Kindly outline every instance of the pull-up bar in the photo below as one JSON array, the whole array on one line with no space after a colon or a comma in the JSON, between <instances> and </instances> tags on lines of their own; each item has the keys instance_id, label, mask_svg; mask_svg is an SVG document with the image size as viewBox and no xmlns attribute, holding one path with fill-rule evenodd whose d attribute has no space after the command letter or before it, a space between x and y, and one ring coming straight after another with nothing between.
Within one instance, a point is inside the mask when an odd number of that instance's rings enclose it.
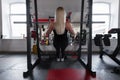
<instances>
[{"instance_id":1,"label":"pull-up bar","mask_svg":"<svg viewBox=\"0 0 120 80\"><path fill-rule=\"evenodd\" d=\"M40 19L39 18L38 23L48 23L49 21L49 19ZM14 21L14 24L26 24L28 22L26 22L22 21L24 22L20 21ZM104 21L93 21L92 23L98 24L96 23L98 23L102 24L106 22ZM80 22L70 22L73 23L82 23ZM84 24L88 22L83 21ZM36 22L31 22L34 23ZM54 21L53 19L52 21Z\"/></svg>"}]
</instances>

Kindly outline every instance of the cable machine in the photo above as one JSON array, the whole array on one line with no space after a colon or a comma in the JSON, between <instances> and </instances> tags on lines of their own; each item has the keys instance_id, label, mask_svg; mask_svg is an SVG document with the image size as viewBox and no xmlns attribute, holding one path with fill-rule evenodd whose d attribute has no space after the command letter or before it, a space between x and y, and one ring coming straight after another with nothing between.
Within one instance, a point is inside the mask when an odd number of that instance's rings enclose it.
<instances>
[{"instance_id":1,"label":"cable machine","mask_svg":"<svg viewBox=\"0 0 120 80\"><path fill-rule=\"evenodd\" d=\"M30 6L30 0L26 0L26 4L27 18L27 72L23 72L23 76L24 78L29 76L32 75L32 72L35 67L42 61L41 56L43 56L42 53L43 53L41 49L40 50L39 40L38 25L38 17L37 4L37 0L34 0L35 19L36 23L35 21L35 26L37 38L37 46L38 58L33 65L31 62L31 40L30 29L31 25L29 24L33 23L31 21ZM82 39L82 35L81 37L82 33L83 25L84 24L83 20L84 12L85 0L82 0L81 4L80 2L81 6L81 11L80 15L81 13L80 32L79 45L79 49L77 50L78 56L77 54L78 58L78 61L84 66L86 70L90 72L92 76L96 76L96 73L92 71L92 4L93 0L87 0L88 4L88 9L87 22L86 27L88 28L89 32L88 37L89 35L88 44L88 49L87 53L88 52L87 56L88 60L87 58L87 64L85 64L85 62L81 59L82 49L82 44L81 46L82 42L81 43Z\"/></svg>"}]
</instances>

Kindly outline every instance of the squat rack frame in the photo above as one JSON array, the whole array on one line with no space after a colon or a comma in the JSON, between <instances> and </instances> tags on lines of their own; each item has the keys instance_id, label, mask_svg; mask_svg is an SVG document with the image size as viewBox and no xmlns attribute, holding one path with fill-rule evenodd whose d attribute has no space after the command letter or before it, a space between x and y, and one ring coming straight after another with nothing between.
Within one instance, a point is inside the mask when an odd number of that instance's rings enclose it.
<instances>
[{"instance_id":1,"label":"squat rack frame","mask_svg":"<svg viewBox=\"0 0 120 80\"><path fill-rule=\"evenodd\" d=\"M34 0L35 14L35 20L36 20L35 24L36 30L37 40L37 44L38 58L34 64L32 64L31 59L31 36L30 32L31 22L32 24L31 20L30 5L31 0L30 2L30 0L26 0L26 4L27 20L27 72L23 72L23 76L24 78L29 76L32 75L32 72L36 65L37 66L39 62L40 64L41 58L41 53L44 53L40 50L39 41L38 26L38 17L37 4L37 0ZM81 58L81 49L82 51L81 46L81 39L82 37L80 36L79 48L77 52L78 52L78 60L85 68L87 70L91 73L92 76L96 76L96 72L93 72L92 69L92 6L93 0L88 0L88 14L89 12L88 16L88 20L87 27L89 27L89 33L88 48L88 59L87 64L83 63L85 62L81 60L83 59L79 59ZM84 5L85 1L83 0L82 0L81 5L81 15L82 17L80 21L81 21L80 24L80 29L81 27L80 31L80 35L82 34L83 24L83 19L84 9Z\"/></svg>"}]
</instances>

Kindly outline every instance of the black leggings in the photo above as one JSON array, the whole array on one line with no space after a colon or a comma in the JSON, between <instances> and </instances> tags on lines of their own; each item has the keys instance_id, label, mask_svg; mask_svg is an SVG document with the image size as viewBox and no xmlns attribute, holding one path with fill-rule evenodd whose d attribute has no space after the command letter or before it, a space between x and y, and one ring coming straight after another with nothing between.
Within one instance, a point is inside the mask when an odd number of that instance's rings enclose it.
<instances>
[{"instance_id":1,"label":"black leggings","mask_svg":"<svg viewBox=\"0 0 120 80\"><path fill-rule=\"evenodd\" d=\"M56 50L56 57L60 57L60 52L61 54L62 59L65 55L63 54L65 54L65 50L68 44L68 41L64 42L65 41L59 42L55 41L53 44Z\"/></svg>"}]
</instances>

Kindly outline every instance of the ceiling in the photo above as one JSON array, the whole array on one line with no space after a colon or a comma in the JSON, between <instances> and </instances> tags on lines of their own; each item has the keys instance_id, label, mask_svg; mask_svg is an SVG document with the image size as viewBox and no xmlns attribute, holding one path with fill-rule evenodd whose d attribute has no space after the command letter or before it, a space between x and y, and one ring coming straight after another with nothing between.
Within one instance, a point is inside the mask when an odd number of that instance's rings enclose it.
<instances>
[{"instance_id":1,"label":"ceiling","mask_svg":"<svg viewBox=\"0 0 120 80\"><path fill-rule=\"evenodd\" d=\"M40 19L41 18L48 18L50 16L54 16L55 11L57 7L61 6L65 8L66 12L72 12L72 16L73 20L78 21L80 20L80 16L81 4L81 0L37 0L38 14ZM34 2L33 2L32 3L31 7L32 5L32 12L34 15L34 9L33 5L34 7ZM88 0L84 0L86 1ZM33 0L32 1L35 1Z\"/></svg>"}]
</instances>

